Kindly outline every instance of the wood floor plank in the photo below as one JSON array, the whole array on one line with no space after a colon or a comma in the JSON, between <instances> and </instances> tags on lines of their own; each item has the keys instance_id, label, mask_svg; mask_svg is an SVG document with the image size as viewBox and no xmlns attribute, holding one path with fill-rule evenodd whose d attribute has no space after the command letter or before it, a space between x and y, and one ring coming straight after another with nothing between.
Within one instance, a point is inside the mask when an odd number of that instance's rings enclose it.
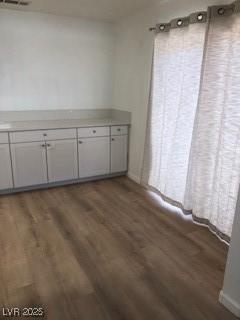
<instances>
[{"instance_id":1,"label":"wood floor plank","mask_svg":"<svg viewBox=\"0 0 240 320\"><path fill-rule=\"evenodd\" d=\"M54 320L150 320L233 320L237 319L218 302L219 292L222 286L228 248L205 228L197 225L180 215L164 210L155 196L126 177L112 179L82 184L5 196L0 196L0 248L1 252L0 267L0 306L13 307L44 307L46 314L45 319Z\"/></svg>"}]
</instances>

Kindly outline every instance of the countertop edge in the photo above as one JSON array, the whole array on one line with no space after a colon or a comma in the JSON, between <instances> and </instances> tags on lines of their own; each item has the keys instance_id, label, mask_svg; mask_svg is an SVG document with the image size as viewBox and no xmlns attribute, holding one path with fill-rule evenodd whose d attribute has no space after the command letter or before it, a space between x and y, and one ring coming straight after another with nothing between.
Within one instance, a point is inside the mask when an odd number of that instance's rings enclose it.
<instances>
[{"instance_id":1,"label":"countertop edge","mask_svg":"<svg viewBox=\"0 0 240 320\"><path fill-rule=\"evenodd\" d=\"M0 123L0 133L7 133L23 131L51 130L72 129L76 128L92 127L115 126L129 126L132 124L128 121L113 119L88 119L70 120L66 119L64 120L51 120L29 121L23 121L5 122L1 125L9 126L9 128L2 128Z\"/></svg>"}]
</instances>

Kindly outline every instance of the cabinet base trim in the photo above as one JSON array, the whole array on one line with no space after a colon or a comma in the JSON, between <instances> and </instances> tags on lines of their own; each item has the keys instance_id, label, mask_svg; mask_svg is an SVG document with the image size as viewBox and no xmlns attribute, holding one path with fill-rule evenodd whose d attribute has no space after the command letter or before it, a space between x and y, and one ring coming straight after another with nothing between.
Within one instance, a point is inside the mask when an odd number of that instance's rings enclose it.
<instances>
[{"instance_id":1,"label":"cabinet base trim","mask_svg":"<svg viewBox=\"0 0 240 320\"><path fill-rule=\"evenodd\" d=\"M0 195L12 194L17 193L29 191L47 189L51 188L64 186L69 185L78 184L86 182L96 181L101 180L108 179L121 176L125 176L128 172L122 172L120 173L119 173L104 175L92 177L66 181L51 183L44 184L27 187L25 187L10 189L0 191Z\"/></svg>"}]
</instances>

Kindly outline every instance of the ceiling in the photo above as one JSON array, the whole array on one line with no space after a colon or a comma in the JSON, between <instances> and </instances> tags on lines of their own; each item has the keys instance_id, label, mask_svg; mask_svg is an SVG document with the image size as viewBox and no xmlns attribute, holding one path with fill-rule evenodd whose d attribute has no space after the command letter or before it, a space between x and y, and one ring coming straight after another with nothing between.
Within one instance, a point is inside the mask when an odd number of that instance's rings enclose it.
<instances>
[{"instance_id":1,"label":"ceiling","mask_svg":"<svg viewBox=\"0 0 240 320\"><path fill-rule=\"evenodd\" d=\"M31 2L29 6L21 6L10 4L0 4L0 8L4 8L18 10L40 12L44 13L48 13L60 15L78 17L106 21L114 22L126 16L130 15L136 11L149 6L156 2L156 0L28 0Z\"/></svg>"}]
</instances>

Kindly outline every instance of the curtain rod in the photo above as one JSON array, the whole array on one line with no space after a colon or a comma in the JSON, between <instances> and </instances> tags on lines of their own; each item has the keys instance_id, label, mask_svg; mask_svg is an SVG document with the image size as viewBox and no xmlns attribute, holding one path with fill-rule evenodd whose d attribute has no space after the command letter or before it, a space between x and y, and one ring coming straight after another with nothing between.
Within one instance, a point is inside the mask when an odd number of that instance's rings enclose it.
<instances>
[{"instance_id":1,"label":"curtain rod","mask_svg":"<svg viewBox=\"0 0 240 320\"><path fill-rule=\"evenodd\" d=\"M208 8L208 11L201 11L193 13L186 17L182 17L171 20L169 23L164 23L156 24L156 26L148 28L150 32L155 31L156 33L165 32L169 31L170 29L186 27L190 24L195 23L205 23L209 19L224 16L229 16L233 14L234 13L240 12L240 0L237 0L231 4L227 5L222 5L212 6Z\"/></svg>"},{"instance_id":2,"label":"curtain rod","mask_svg":"<svg viewBox=\"0 0 240 320\"><path fill-rule=\"evenodd\" d=\"M149 30L150 32L155 31L158 29L155 27L150 27Z\"/></svg>"},{"instance_id":3,"label":"curtain rod","mask_svg":"<svg viewBox=\"0 0 240 320\"><path fill-rule=\"evenodd\" d=\"M151 31L160 32L166 32L170 30L170 29L177 28L185 27L192 23L205 23L207 20L207 12L202 11L200 12L192 13L190 16L186 17L177 18L172 20L168 23L162 23L158 24L154 27L150 27L149 29L150 33Z\"/></svg>"}]
</instances>

